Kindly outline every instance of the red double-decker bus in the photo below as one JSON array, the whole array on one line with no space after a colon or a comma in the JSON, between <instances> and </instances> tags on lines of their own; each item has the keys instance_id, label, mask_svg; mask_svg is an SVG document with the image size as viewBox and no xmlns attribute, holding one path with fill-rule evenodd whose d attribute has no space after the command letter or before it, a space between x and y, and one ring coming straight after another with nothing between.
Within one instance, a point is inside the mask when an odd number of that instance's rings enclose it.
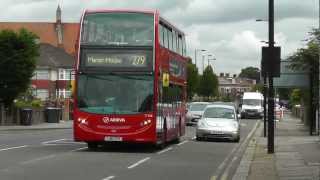
<instances>
[{"instance_id":1,"label":"red double-decker bus","mask_svg":"<svg viewBox=\"0 0 320 180\"><path fill-rule=\"evenodd\" d=\"M185 132L186 72L186 47L184 33L162 18L157 11L115 10L86 10L82 16L77 47L78 56L75 71L74 114L74 140L87 142L89 148L95 148L100 144L113 141L150 143L158 145L162 145L169 141L178 140Z\"/></svg>"}]
</instances>

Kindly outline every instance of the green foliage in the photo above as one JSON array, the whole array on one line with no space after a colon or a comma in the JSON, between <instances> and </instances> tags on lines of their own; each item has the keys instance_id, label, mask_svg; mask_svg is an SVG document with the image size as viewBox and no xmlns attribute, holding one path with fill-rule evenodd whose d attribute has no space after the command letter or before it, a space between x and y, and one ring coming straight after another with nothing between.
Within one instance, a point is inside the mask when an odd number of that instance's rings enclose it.
<instances>
[{"instance_id":1,"label":"green foliage","mask_svg":"<svg viewBox=\"0 0 320 180\"><path fill-rule=\"evenodd\" d=\"M27 90L30 84L33 73L36 67L36 59L39 54L39 46L36 42L37 36L34 34L22 28L18 33L10 30L6 30L0 31L0 99L7 105L11 104L16 97Z\"/></svg>"},{"instance_id":2,"label":"green foliage","mask_svg":"<svg viewBox=\"0 0 320 180\"><path fill-rule=\"evenodd\" d=\"M200 78L199 86L198 91L199 95L206 97L214 96L218 96L218 80L217 76L213 73L213 70L211 66L207 66L204 71L202 76Z\"/></svg>"},{"instance_id":3,"label":"green foliage","mask_svg":"<svg viewBox=\"0 0 320 180\"><path fill-rule=\"evenodd\" d=\"M197 69L196 65L191 63L192 62L188 62L187 67L187 93L189 101L193 96L195 94L198 87L199 79L198 69Z\"/></svg>"},{"instance_id":4,"label":"green foliage","mask_svg":"<svg viewBox=\"0 0 320 180\"><path fill-rule=\"evenodd\" d=\"M282 100L289 100L290 98L290 97L292 90L291 88L279 88L281 89L277 89L278 95L279 93L279 98Z\"/></svg>"},{"instance_id":5,"label":"green foliage","mask_svg":"<svg viewBox=\"0 0 320 180\"><path fill-rule=\"evenodd\" d=\"M302 97L302 93L300 89L293 89L291 94L290 97L290 104L293 105L300 104L301 99Z\"/></svg>"},{"instance_id":6,"label":"green foliage","mask_svg":"<svg viewBox=\"0 0 320 180\"><path fill-rule=\"evenodd\" d=\"M19 108L25 108L27 107L31 108L31 107L35 108L39 108L43 106L42 102L40 101L42 100L36 99L29 101L21 99L20 99L15 102L15 106Z\"/></svg>"},{"instance_id":7,"label":"green foliage","mask_svg":"<svg viewBox=\"0 0 320 180\"><path fill-rule=\"evenodd\" d=\"M256 84L253 86L252 87L251 91L254 92L256 92L257 91L262 93L263 91L263 84Z\"/></svg>"},{"instance_id":8,"label":"green foliage","mask_svg":"<svg viewBox=\"0 0 320 180\"><path fill-rule=\"evenodd\" d=\"M239 77L245 78L252 79L256 80L256 83L259 83L260 81L260 72L259 68L253 67L247 67L243 69L241 69L240 75L239 73Z\"/></svg>"}]
</instances>

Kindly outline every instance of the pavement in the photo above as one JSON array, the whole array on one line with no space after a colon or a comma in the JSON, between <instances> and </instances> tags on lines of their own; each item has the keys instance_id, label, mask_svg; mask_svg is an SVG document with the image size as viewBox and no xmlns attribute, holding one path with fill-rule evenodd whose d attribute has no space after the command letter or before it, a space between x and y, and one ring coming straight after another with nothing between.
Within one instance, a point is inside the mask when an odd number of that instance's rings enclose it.
<instances>
[{"instance_id":1,"label":"pavement","mask_svg":"<svg viewBox=\"0 0 320 180\"><path fill-rule=\"evenodd\" d=\"M310 136L307 127L301 124L301 120L294 117L289 113L285 113L283 119L276 122L275 137L275 154L267 154L267 138L263 137L263 125L262 123L251 140L247 148L233 177L234 180L242 179L255 180L320 180L320 143L319 136Z\"/></svg>"},{"instance_id":2,"label":"pavement","mask_svg":"<svg viewBox=\"0 0 320 180\"><path fill-rule=\"evenodd\" d=\"M59 129L71 129L73 125L73 121L71 120L60 120L59 123L44 123L32 125L22 125L4 126L0 126L0 131L11 131L18 130L42 130Z\"/></svg>"}]
</instances>

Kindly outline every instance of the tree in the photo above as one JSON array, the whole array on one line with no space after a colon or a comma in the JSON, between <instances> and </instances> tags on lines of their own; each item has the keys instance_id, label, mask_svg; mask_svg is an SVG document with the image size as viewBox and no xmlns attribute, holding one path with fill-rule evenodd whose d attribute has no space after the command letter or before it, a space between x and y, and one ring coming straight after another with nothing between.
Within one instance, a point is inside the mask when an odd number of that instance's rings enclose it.
<instances>
[{"instance_id":1,"label":"tree","mask_svg":"<svg viewBox=\"0 0 320 180\"><path fill-rule=\"evenodd\" d=\"M200 95L205 97L216 96L218 95L218 80L217 76L213 73L213 70L211 66L207 66L204 71L202 76L200 77L200 81L198 91Z\"/></svg>"},{"instance_id":2,"label":"tree","mask_svg":"<svg viewBox=\"0 0 320 180\"><path fill-rule=\"evenodd\" d=\"M0 31L0 98L6 105L10 105L16 97L22 93L26 92L30 84L33 73L36 67L36 59L39 54L39 46L36 42L38 36L22 28L19 32L15 32L11 30L6 30Z\"/></svg>"},{"instance_id":3,"label":"tree","mask_svg":"<svg viewBox=\"0 0 320 180\"><path fill-rule=\"evenodd\" d=\"M257 91L262 93L263 91L263 84L254 84L256 85L252 86L251 90L252 92L256 92Z\"/></svg>"},{"instance_id":4,"label":"tree","mask_svg":"<svg viewBox=\"0 0 320 180\"><path fill-rule=\"evenodd\" d=\"M260 81L260 72L259 68L253 67L247 67L243 69L241 69L240 75L239 73L239 77L252 79L256 80L256 83L259 83Z\"/></svg>"},{"instance_id":5,"label":"tree","mask_svg":"<svg viewBox=\"0 0 320 180\"><path fill-rule=\"evenodd\" d=\"M198 85L199 81L199 77L198 70L195 64L191 64L193 63L190 61L188 61L187 68L187 91L188 99L190 100L196 92Z\"/></svg>"},{"instance_id":6,"label":"tree","mask_svg":"<svg viewBox=\"0 0 320 180\"><path fill-rule=\"evenodd\" d=\"M302 93L300 89L293 89L290 95L290 104L293 105L300 104L301 96L302 98Z\"/></svg>"}]
</instances>

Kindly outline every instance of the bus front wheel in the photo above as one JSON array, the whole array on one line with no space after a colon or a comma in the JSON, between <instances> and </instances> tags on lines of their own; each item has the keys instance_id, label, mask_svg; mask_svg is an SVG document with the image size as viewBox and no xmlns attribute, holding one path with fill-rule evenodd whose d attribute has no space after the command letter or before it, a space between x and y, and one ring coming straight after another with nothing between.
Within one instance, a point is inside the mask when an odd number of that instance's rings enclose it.
<instances>
[{"instance_id":1,"label":"bus front wheel","mask_svg":"<svg viewBox=\"0 0 320 180\"><path fill-rule=\"evenodd\" d=\"M90 150L94 150L98 148L98 143L96 142L87 142L87 145Z\"/></svg>"}]
</instances>

